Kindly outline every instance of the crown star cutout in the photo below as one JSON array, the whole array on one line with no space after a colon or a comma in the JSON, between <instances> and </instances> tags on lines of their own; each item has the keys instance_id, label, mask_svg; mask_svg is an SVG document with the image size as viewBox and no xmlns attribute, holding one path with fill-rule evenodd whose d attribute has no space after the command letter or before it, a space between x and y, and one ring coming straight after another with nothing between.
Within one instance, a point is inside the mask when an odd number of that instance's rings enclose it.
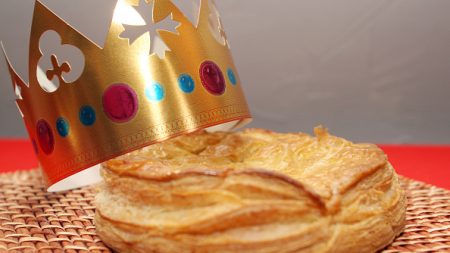
<instances>
[{"instance_id":1,"label":"crown star cutout","mask_svg":"<svg viewBox=\"0 0 450 253\"><path fill-rule=\"evenodd\" d=\"M222 38L226 44L227 45L229 46L229 43L228 38L225 32L221 19L220 18L218 22L219 24L219 28L218 26L219 32L219 33Z\"/></svg>"},{"instance_id":2,"label":"crown star cutout","mask_svg":"<svg viewBox=\"0 0 450 253\"><path fill-rule=\"evenodd\" d=\"M140 0L139 5L133 7L141 16L145 23L144 25L133 25L123 24L124 30L120 35L121 38L129 39L130 44L133 44L135 41L143 36L149 36L150 40L150 44L149 55L154 54L158 55L159 59L163 59L166 51L170 51L170 49L167 45L159 35L159 31L163 30L171 32L178 34L176 28L181 24L173 20L171 15L166 16L163 20L156 22L154 20L154 14L153 16L155 1L153 0L148 3L144 0Z\"/></svg>"},{"instance_id":3,"label":"crown star cutout","mask_svg":"<svg viewBox=\"0 0 450 253\"><path fill-rule=\"evenodd\" d=\"M21 92L22 92L20 86L19 86L15 84L14 85L14 92L16 96L16 99L15 103L21 116L22 116L23 119L24 115L21 108L20 107L17 101L17 100L24 100L23 99Z\"/></svg>"},{"instance_id":4,"label":"crown star cutout","mask_svg":"<svg viewBox=\"0 0 450 253\"><path fill-rule=\"evenodd\" d=\"M20 86L19 86L16 84L14 84L14 92L16 96L17 99L22 100L23 100L23 98L21 94L21 90Z\"/></svg>"},{"instance_id":5,"label":"crown star cutout","mask_svg":"<svg viewBox=\"0 0 450 253\"><path fill-rule=\"evenodd\" d=\"M19 101L23 101L22 90L21 86L24 87L23 85L26 85L24 82L22 86L20 82L21 81L18 81L13 78L13 88L14 94L16 98L16 99L15 103L17 107L19 112L23 119L24 115L23 112L19 104ZM2 46L1 43L0 46Z\"/></svg>"},{"instance_id":6,"label":"crown star cutout","mask_svg":"<svg viewBox=\"0 0 450 253\"><path fill-rule=\"evenodd\" d=\"M210 5L210 13L208 19L211 32L214 37L220 44L229 46L229 42L225 32L224 27L222 23L220 15L215 5Z\"/></svg>"}]
</instances>

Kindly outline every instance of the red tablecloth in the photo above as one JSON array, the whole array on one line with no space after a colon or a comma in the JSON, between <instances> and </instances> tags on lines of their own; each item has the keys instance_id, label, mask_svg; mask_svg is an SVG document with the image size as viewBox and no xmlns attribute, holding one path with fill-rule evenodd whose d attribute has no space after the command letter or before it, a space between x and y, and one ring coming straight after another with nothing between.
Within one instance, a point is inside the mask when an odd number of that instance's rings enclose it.
<instances>
[{"instance_id":1,"label":"red tablecloth","mask_svg":"<svg viewBox=\"0 0 450 253\"><path fill-rule=\"evenodd\" d=\"M450 189L450 146L411 145L380 145L383 150L388 154L389 159L396 169L399 174L414 179L422 181L445 188ZM37 167L37 161L31 143L27 140L0 139L0 173L29 169Z\"/></svg>"}]
</instances>

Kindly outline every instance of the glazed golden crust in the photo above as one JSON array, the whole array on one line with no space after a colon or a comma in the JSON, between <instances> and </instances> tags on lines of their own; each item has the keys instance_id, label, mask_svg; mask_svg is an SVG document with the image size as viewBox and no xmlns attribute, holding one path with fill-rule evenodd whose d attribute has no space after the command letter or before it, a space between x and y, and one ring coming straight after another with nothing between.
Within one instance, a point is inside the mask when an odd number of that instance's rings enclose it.
<instances>
[{"instance_id":1,"label":"glazed golden crust","mask_svg":"<svg viewBox=\"0 0 450 253\"><path fill-rule=\"evenodd\" d=\"M96 223L98 233L109 246L121 252L318 252L375 252L390 243L403 227L406 203L405 196L399 185L397 176L385 155L377 146L369 144L357 144L329 135L325 129L316 127L316 137L303 134L281 134L259 129L251 129L235 133L210 133L202 132L176 138L103 163L102 174L105 180L96 200L97 208Z\"/></svg>"}]
</instances>

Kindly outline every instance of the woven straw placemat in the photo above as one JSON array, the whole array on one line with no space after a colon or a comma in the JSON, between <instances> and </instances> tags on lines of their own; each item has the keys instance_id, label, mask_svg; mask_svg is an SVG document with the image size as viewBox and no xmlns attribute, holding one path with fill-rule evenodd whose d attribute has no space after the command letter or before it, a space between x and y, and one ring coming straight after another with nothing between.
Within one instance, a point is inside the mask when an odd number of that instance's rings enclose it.
<instances>
[{"instance_id":1,"label":"woven straw placemat","mask_svg":"<svg viewBox=\"0 0 450 253\"><path fill-rule=\"evenodd\" d=\"M95 208L93 202L95 194L95 187L90 187L59 193L47 193L42 185L40 173L36 170L0 175L0 252L75 252L111 252L101 241L96 234L93 219ZM419 182L402 178L402 184L408 195L407 224L404 232L383 252L387 253L412 252L450 252L450 192L442 189Z\"/></svg>"}]
</instances>

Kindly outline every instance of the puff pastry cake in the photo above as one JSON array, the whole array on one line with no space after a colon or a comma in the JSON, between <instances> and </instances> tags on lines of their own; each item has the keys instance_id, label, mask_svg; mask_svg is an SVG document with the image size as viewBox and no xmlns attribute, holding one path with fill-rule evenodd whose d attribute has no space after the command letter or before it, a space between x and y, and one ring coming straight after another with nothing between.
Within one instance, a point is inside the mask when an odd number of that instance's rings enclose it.
<instances>
[{"instance_id":1,"label":"puff pastry cake","mask_svg":"<svg viewBox=\"0 0 450 253\"><path fill-rule=\"evenodd\" d=\"M175 138L108 161L102 165L102 175L105 180L96 199L96 222L97 232L108 246L120 252L165 253L204 252L246 252L250 253L287 252L374 252L387 246L402 230L405 220L406 199L394 170L384 154L377 146L370 144L358 144L330 135L323 127L315 128L315 137L302 133L292 134L282 134L260 129L250 129L235 133L227 132L212 133L200 132Z\"/></svg>"}]
</instances>

